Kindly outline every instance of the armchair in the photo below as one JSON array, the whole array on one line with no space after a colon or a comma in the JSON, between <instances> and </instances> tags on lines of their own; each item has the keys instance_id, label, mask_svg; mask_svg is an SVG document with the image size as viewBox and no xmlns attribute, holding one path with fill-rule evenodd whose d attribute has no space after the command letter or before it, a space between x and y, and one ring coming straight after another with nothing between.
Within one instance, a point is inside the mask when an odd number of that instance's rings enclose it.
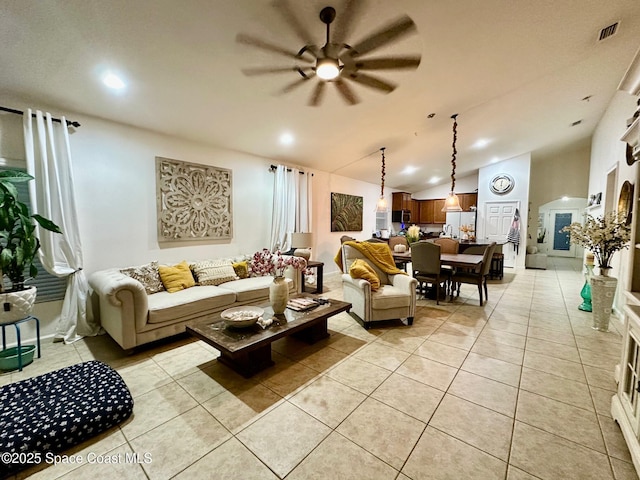
<instances>
[{"instance_id":1,"label":"armchair","mask_svg":"<svg viewBox=\"0 0 640 480\"><path fill-rule=\"evenodd\" d=\"M365 329L369 329L372 322L376 321L407 318L407 324L412 326L416 308L416 293L417 281L409 275L397 274L386 274L357 249L349 245L342 244L342 277L344 300L352 304L352 312L360 319ZM352 264L356 259L362 259L373 269L380 280L380 288L376 291L372 291L371 284L365 280L351 277L348 272Z\"/></svg>"}]
</instances>

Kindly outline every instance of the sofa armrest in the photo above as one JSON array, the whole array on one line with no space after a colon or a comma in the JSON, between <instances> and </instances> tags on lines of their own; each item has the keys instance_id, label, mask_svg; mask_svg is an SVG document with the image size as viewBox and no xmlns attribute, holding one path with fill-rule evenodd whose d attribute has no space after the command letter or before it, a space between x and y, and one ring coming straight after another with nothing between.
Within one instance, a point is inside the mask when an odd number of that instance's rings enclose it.
<instances>
[{"instance_id":1,"label":"sofa armrest","mask_svg":"<svg viewBox=\"0 0 640 480\"><path fill-rule=\"evenodd\" d=\"M101 325L110 335L117 342L125 349L136 347L136 325L146 325L148 314L148 301L146 292L143 285L138 281L126 275L115 269L94 272L89 278L89 284L99 298L99 320Z\"/></svg>"},{"instance_id":2,"label":"sofa armrest","mask_svg":"<svg viewBox=\"0 0 640 480\"><path fill-rule=\"evenodd\" d=\"M371 284L367 281L363 279L352 278L349 274L342 274L341 278L342 278L343 285L347 285L352 288L361 289L363 292L368 290L369 295L371 292Z\"/></svg>"}]
</instances>

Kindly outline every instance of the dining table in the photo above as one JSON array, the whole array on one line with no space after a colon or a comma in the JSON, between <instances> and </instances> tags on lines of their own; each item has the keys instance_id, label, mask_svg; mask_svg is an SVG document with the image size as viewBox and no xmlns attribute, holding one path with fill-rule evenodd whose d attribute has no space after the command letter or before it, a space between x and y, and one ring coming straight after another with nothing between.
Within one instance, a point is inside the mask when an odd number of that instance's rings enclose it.
<instances>
[{"instance_id":1,"label":"dining table","mask_svg":"<svg viewBox=\"0 0 640 480\"><path fill-rule=\"evenodd\" d=\"M446 265L457 268L465 268L474 269L480 266L483 260L483 255L458 253L459 254L445 253L440 253L441 265ZM392 252L394 260L397 262L407 263L411 261L411 254L410 250L405 252Z\"/></svg>"}]
</instances>

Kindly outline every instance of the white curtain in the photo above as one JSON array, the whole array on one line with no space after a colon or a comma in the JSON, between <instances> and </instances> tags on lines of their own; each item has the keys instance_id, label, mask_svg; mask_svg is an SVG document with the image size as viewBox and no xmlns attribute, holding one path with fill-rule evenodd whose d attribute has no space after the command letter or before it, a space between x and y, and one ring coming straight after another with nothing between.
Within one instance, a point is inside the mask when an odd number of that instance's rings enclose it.
<instances>
[{"instance_id":1,"label":"white curtain","mask_svg":"<svg viewBox=\"0 0 640 480\"><path fill-rule=\"evenodd\" d=\"M272 251L278 250L287 251L291 248L289 233L296 232L310 233L312 222L312 176L309 172L302 174L299 170L281 165L278 165L275 172L274 183L272 225L270 245Z\"/></svg>"},{"instance_id":2,"label":"white curtain","mask_svg":"<svg viewBox=\"0 0 640 480\"><path fill-rule=\"evenodd\" d=\"M59 226L62 234L53 233L38 226L37 230L41 245L39 252L40 261L48 272L59 277L68 277L65 297L55 339L70 343L88 335L97 335L101 329L95 322L88 318L87 311L89 286L83 269L83 258L76 207L69 138L65 117L61 118L62 123L54 123L50 114L36 111L36 118L32 120L32 112L29 108L24 114L24 129L25 147L28 173L36 178L28 183L33 213L37 213L51 220Z\"/></svg>"}]
</instances>

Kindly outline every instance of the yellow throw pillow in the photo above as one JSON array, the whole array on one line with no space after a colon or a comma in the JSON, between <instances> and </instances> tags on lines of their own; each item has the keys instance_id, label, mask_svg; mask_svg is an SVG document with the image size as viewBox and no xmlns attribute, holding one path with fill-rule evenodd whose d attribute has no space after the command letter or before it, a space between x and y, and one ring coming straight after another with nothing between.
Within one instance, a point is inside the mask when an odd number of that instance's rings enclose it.
<instances>
[{"instance_id":1,"label":"yellow throw pillow","mask_svg":"<svg viewBox=\"0 0 640 480\"><path fill-rule=\"evenodd\" d=\"M195 281L191 272L189 265L185 260L179 264L172 266L159 265L158 269L162 282L169 293L173 293L191 287L195 286Z\"/></svg>"},{"instance_id":2,"label":"yellow throw pillow","mask_svg":"<svg viewBox=\"0 0 640 480\"><path fill-rule=\"evenodd\" d=\"M371 291L377 291L380 286L380 281L377 275L372 267L365 261L361 259L356 259L352 264L349 271L350 276L353 278L363 279L367 281L371 284Z\"/></svg>"},{"instance_id":3,"label":"yellow throw pillow","mask_svg":"<svg viewBox=\"0 0 640 480\"><path fill-rule=\"evenodd\" d=\"M243 261L239 262L233 263L233 267L237 276L241 279L246 278L248 278L248 262L246 261Z\"/></svg>"}]
</instances>

